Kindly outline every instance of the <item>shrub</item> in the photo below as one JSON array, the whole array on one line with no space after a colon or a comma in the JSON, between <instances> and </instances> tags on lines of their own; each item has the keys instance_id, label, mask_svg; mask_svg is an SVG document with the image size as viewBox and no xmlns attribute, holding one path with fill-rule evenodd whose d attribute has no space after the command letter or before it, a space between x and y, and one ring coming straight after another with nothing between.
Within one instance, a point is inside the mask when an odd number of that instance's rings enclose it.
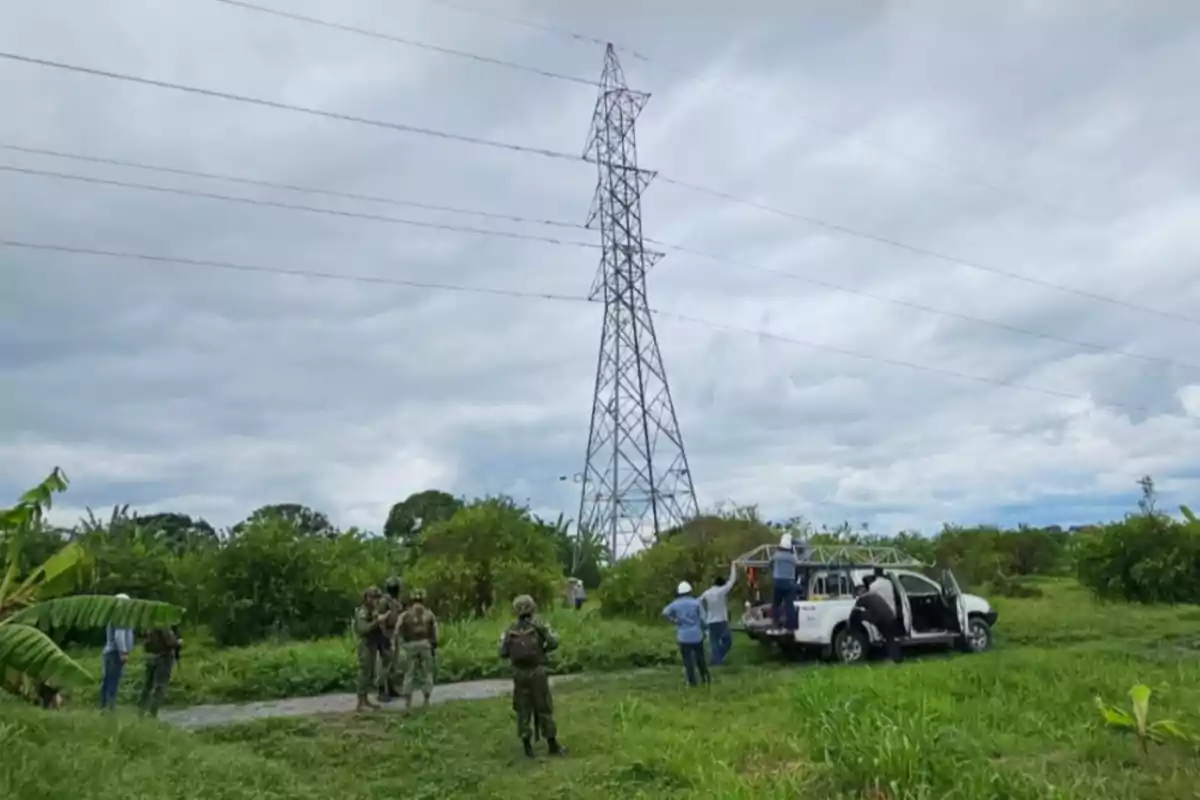
<instances>
[{"instance_id":1,"label":"shrub","mask_svg":"<svg viewBox=\"0 0 1200 800\"><path fill-rule=\"evenodd\" d=\"M694 519L636 555L622 560L609 569L602 588L603 612L607 615L623 615L646 619L655 618L674 595L677 583L687 579L699 592L706 588L714 576L727 574L732 560L750 549L778 538L778 533L760 520L752 509L742 509L731 514L702 516ZM739 576L739 584L731 594L731 605L738 603L747 596L744 576Z\"/></svg>"},{"instance_id":2,"label":"shrub","mask_svg":"<svg viewBox=\"0 0 1200 800\"><path fill-rule=\"evenodd\" d=\"M304 535L289 518L270 515L250 520L212 556L207 595L199 616L210 625L215 641L225 645L242 645L270 637L312 638L344 632L366 585L377 583L391 571L395 550L387 540L368 538L353 530L332 536Z\"/></svg>"},{"instance_id":3,"label":"shrub","mask_svg":"<svg viewBox=\"0 0 1200 800\"><path fill-rule=\"evenodd\" d=\"M1156 512L1131 515L1122 522L1093 529L1082 536L1076 548L1076 568L1080 582L1102 599L1152 603L1200 603L1200 523L1184 508L1185 521L1179 522Z\"/></svg>"},{"instance_id":4,"label":"shrub","mask_svg":"<svg viewBox=\"0 0 1200 800\"><path fill-rule=\"evenodd\" d=\"M515 595L528 594L545 607L549 605L561 587L561 567L555 541L547 530L530 518L526 509L520 508L507 498L489 498L465 506L447 519L422 530L418 545L421 555L407 576L409 586L421 585L426 591L428 601L443 617L485 616L493 607L506 608Z\"/></svg>"}]
</instances>

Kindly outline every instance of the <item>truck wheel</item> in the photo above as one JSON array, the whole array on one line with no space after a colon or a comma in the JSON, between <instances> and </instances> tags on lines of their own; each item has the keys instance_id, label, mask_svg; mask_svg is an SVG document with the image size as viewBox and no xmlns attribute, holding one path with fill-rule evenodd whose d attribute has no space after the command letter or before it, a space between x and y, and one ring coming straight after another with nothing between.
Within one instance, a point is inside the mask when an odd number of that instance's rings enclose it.
<instances>
[{"instance_id":1,"label":"truck wheel","mask_svg":"<svg viewBox=\"0 0 1200 800\"><path fill-rule=\"evenodd\" d=\"M960 647L964 652L971 653L983 652L990 648L992 638L989 624L981 617L971 616L968 622L968 627L966 635L960 639Z\"/></svg>"},{"instance_id":2,"label":"truck wheel","mask_svg":"<svg viewBox=\"0 0 1200 800\"><path fill-rule=\"evenodd\" d=\"M843 664L861 663L867 659L869 645L867 639L860 631L845 627L840 630L835 636L833 642L834 657Z\"/></svg>"}]
</instances>

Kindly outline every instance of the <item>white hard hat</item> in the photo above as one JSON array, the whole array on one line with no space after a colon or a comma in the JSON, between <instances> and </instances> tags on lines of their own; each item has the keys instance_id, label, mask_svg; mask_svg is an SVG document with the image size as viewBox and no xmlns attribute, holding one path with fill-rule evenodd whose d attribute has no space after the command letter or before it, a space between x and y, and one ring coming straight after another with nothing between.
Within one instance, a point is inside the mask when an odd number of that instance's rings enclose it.
<instances>
[{"instance_id":1,"label":"white hard hat","mask_svg":"<svg viewBox=\"0 0 1200 800\"><path fill-rule=\"evenodd\" d=\"M692 588L689 582L685 581L681 581L678 585L677 590L677 594L680 595L688 594L692 592Z\"/></svg>"},{"instance_id":2,"label":"white hard hat","mask_svg":"<svg viewBox=\"0 0 1200 800\"><path fill-rule=\"evenodd\" d=\"M119 593L114 596L120 600L128 600L130 599L129 595L123 593Z\"/></svg>"},{"instance_id":3,"label":"white hard hat","mask_svg":"<svg viewBox=\"0 0 1200 800\"><path fill-rule=\"evenodd\" d=\"M793 541L792 535L790 533L786 533L781 536L779 547L785 549L789 549L792 547Z\"/></svg>"}]
</instances>

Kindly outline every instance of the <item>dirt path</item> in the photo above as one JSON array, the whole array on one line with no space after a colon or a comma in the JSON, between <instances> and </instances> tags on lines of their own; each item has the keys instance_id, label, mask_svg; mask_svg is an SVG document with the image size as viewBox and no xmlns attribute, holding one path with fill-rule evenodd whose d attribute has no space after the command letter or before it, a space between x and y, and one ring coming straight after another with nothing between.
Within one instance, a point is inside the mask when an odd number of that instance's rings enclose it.
<instances>
[{"instance_id":1,"label":"dirt path","mask_svg":"<svg viewBox=\"0 0 1200 800\"><path fill-rule=\"evenodd\" d=\"M332 694L320 696L236 704L203 705L178 709L165 709L160 712L159 719L175 727L190 730L209 727L239 724L267 718L304 716L331 713L348 713L354 711L356 700L353 694ZM434 704L459 701L490 699L509 695L513 683L506 679L493 679L437 685L430 701ZM550 677L551 684L555 685L586 677L583 673ZM381 714L403 710L405 704L400 700L382 706ZM421 699L417 697L414 704L420 706ZM641 670L625 674L636 675Z\"/></svg>"}]
</instances>

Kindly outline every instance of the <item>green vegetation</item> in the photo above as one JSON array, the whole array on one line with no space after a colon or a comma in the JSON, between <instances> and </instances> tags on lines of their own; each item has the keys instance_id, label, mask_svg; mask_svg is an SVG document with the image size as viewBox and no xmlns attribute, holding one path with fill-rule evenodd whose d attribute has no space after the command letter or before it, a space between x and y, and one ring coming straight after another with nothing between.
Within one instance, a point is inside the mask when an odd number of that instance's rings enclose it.
<instances>
[{"instance_id":1,"label":"green vegetation","mask_svg":"<svg viewBox=\"0 0 1200 800\"><path fill-rule=\"evenodd\" d=\"M1038 579L1044 598L1001 598L996 648L985 655L929 654L897 666L737 665L719 671L710 690L686 690L677 666L635 676L598 676L556 691L556 712L569 758L528 764L521 756L507 699L449 704L407 716L389 713L275 720L187 735L120 714L109 720L88 712L39 713L32 709L4 709L0 748L19 767L0 772L0 796L100 798L117 794L135 800L167 798L258 799L496 796L792 798L802 796L901 800L964 797L1190 800L1200 782L1200 747L1168 739L1142 756L1129 735L1108 725L1095 708L1095 697L1122 698L1137 683L1155 688L1149 722L1168 719L1193 728L1200 722L1200 608L1099 603L1068 579ZM582 633L562 616L565 646ZM477 620L455 630L460 636L493 623ZM746 658L751 646L739 638L733 655ZM482 631L475 635L481 647L494 644ZM649 634L667 641L668 630Z\"/></svg>"},{"instance_id":2,"label":"green vegetation","mask_svg":"<svg viewBox=\"0 0 1200 800\"><path fill-rule=\"evenodd\" d=\"M523 590L537 595L564 642L551 663L554 671L596 673L557 690L557 715L570 758L529 764L520 755L508 700L454 703L406 716L388 713L270 721L188 735L122 712L106 716L93 712L95 681L79 686L64 712L46 713L4 698L0 710L0 797L43 798L341 798L483 796L661 797L1028 798L1193 798L1200 775L1200 605L1200 530L1187 508L1179 520L1158 512L1148 478L1138 512L1119 522L1070 530L948 527L933 537L882 537L848 527L815 529L803 520L767 524L750 508L695 518L636 557L608 567L599 541L585 532L577 549L568 520L542 521L505 498L461 499L437 491L423 492L393 507L382 536L339 530L320 512L293 503L265 506L224 532L179 512L140 517L119 507L104 521L91 516L72 530L52 530L41 521L54 486L43 485L0 516L4 564L0 611L0 663L42 680L80 681L99 660L96 639L81 631L112 620L144 627L178 615L164 603L117 603L115 591L175 603L188 609L187 647L168 695L172 705L295 697L351 689L354 665L347 621L363 587L396 573L426 589L443 622L437 677L444 682L506 675L495 649L511 595ZM741 636L712 689L684 689L671 632L656 616L681 578L703 586L738 554L786 531L818 542L893 544L928 562L951 566L970 589L988 597L1001 613L993 650L982 655L928 654L905 663L851 668L783 662ZM594 591L583 613L556 609L561 579L575 568ZM139 676L135 657L120 700L129 709ZM38 642L36 659L14 646L16 632ZM1108 702L1130 696L1130 710Z\"/></svg>"},{"instance_id":3,"label":"green vegetation","mask_svg":"<svg viewBox=\"0 0 1200 800\"><path fill-rule=\"evenodd\" d=\"M42 527L45 512L50 508L54 494L67 489L67 477L57 468L47 478L24 494L12 508L0 509L0 688L11 693L33 696L39 684L84 685L93 678L77 661L66 655L45 631L95 629L114 623L145 628L177 622L183 610L158 602L120 601L110 596L61 596L80 586L90 565L86 550L74 542L63 545L40 563L30 559L31 541Z\"/></svg>"},{"instance_id":4,"label":"green vegetation","mask_svg":"<svg viewBox=\"0 0 1200 800\"><path fill-rule=\"evenodd\" d=\"M173 679L167 697L170 706L271 699L354 691L355 676L354 641L347 636L303 642L268 642L240 648L218 648L207 642L188 640L188 647ZM595 612L553 611L546 615L562 639L562 647L552 655L550 666L553 673L609 672L676 663L678 655L669 631L660 626L600 618ZM499 636L509 619L496 618L443 623L435 676L440 683L509 676L507 665L496 656ZM135 679L125 678L120 702L131 705L138 689ZM77 660L98 668L100 651L92 649L76 653ZM90 687L78 695L77 703L90 705L95 699L99 687Z\"/></svg>"}]
</instances>

